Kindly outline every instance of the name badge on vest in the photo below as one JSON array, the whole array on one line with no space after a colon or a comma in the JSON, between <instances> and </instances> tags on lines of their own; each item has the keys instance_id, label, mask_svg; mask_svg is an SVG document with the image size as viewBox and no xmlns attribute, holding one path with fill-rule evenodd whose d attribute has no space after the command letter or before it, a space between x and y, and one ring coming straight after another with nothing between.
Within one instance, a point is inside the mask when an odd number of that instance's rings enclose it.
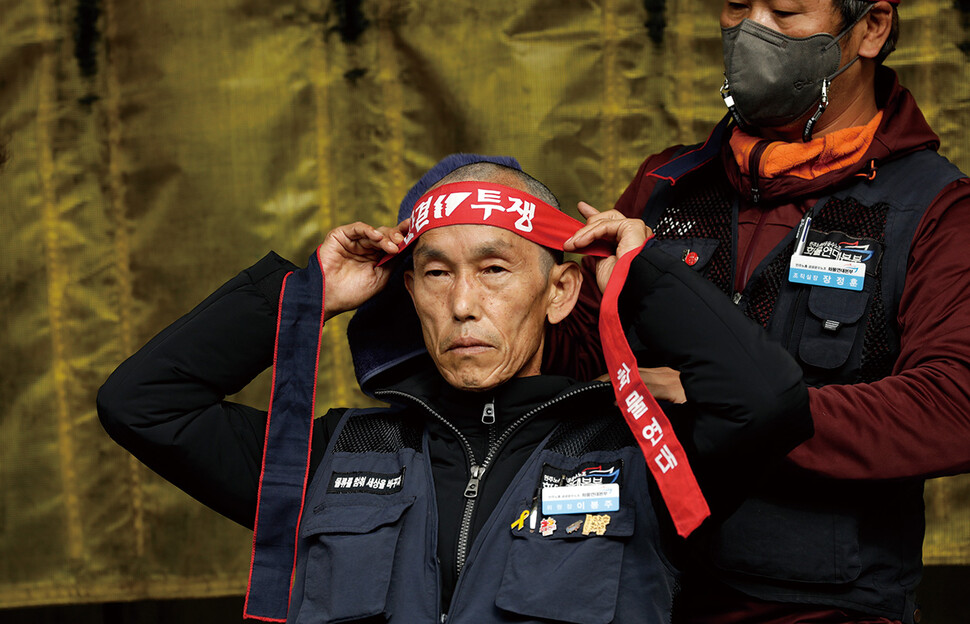
<instances>
[{"instance_id":1,"label":"name badge on vest","mask_svg":"<svg viewBox=\"0 0 970 624\"><path fill-rule=\"evenodd\" d=\"M546 464L543 468L542 491L542 515L549 515L606 512L616 512L619 508L619 480L622 463L618 461L614 463L588 463L571 470L565 470Z\"/></svg>"},{"instance_id":2,"label":"name badge on vest","mask_svg":"<svg viewBox=\"0 0 970 624\"><path fill-rule=\"evenodd\" d=\"M810 210L802 220L799 227L795 252L790 261L788 281L795 283L857 291L863 290L867 266L878 264L881 249L879 243L873 240L850 236L842 232L837 231L826 233L811 230L812 213Z\"/></svg>"},{"instance_id":3,"label":"name badge on vest","mask_svg":"<svg viewBox=\"0 0 970 624\"><path fill-rule=\"evenodd\" d=\"M542 514L547 515L568 514L615 511L619 510L619 484L615 484L544 487L542 493Z\"/></svg>"}]
</instances>

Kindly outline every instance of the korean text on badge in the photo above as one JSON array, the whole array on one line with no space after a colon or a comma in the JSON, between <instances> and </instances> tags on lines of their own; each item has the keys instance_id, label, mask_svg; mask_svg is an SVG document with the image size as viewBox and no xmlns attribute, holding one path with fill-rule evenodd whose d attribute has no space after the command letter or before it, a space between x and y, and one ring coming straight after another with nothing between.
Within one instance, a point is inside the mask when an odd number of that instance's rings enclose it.
<instances>
[{"instance_id":1,"label":"korean text on badge","mask_svg":"<svg viewBox=\"0 0 970 624\"><path fill-rule=\"evenodd\" d=\"M547 515L583 513L593 511L617 511L619 507L619 485L615 483L609 484L596 484L569 486L542 487L542 514Z\"/></svg>"}]
</instances>

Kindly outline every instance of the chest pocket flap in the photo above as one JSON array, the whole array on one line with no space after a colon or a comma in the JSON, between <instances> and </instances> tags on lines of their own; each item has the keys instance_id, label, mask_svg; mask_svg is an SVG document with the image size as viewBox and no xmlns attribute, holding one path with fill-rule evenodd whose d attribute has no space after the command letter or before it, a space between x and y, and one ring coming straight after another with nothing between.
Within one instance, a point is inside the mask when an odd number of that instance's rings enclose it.
<instances>
[{"instance_id":1,"label":"chest pocket flap","mask_svg":"<svg viewBox=\"0 0 970 624\"><path fill-rule=\"evenodd\" d=\"M811 316L806 322L799 345L799 358L808 365L826 369L835 369L845 364L848 359L859 332L870 296L867 291L855 291L819 286L811 286L808 300L808 309Z\"/></svg>"},{"instance_id":2,"label":"chest pocket flap","mask_svg":"<svg viewBox=\"0 0 970 624\"><path fill-rule=\"evenodd\" d=\"M396 522L414 501L413 496L404 500L395 503L369 504L326 504L317 506L313 511L313 515L305 520L301 529L301 538L317 534L366 534L385 526Z\"/></svg>"},{"instance_id":3,"label":"chest pocket flap","mask_svg":"<svg viewBox=\"0 0 970 624\"><path fill-rule=\"evenodd\" d=\"M307 563L304 596L296 622L300 624L353 621L384 613L395 554L405 512L414 502L413 497L393 503L379 502L370 503L324 504L313 509L313 514L303 522L299 535L307 540Z\"/></svg>"},{"instance_id":4,"label":"chest pocket flap","mask_svg":"<svg viewBox=\"0 0 970 624\"><path fill-rule=\"evenodd\" d=\"M567 531L567 525L578 521L581 525L586 515L555 516L558 527L553 535L544 536L537 530L531 533L527 527L512 531L512 543L496 602L500 609L520 616L537 617L545 621L584 624L606 624L613 621L619 590L619 578L625 541L633 534L635 522L634 509L628 508L609 515L610 521L601 535L583 534L582 530ZM523 501L521 508L527 508L528 503Z\"/></svg>"}]
</instances>

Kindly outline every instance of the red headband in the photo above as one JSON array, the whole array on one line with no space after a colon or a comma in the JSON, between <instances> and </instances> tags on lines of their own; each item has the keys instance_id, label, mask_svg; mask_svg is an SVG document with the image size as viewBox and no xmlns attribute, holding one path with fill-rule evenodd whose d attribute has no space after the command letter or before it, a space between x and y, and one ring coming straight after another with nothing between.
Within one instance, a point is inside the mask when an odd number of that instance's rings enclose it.
<instances>
[{"instance_id":1,"label":"red headband","mask_svg":"<svg viewBox=\"0 0 970 624\"><path fill-rule=\"evenodd\" d=\"M424 232L440 227L455 225L487 225L501 228L519 235L541 246L557 250L563 250L563 243L582 227L583 223L565 214L558 209L523 191L495 183L475 181L467 181L442 185L428 192L417 201L412 212L410 226L400 250L406 249ZM585 254L606 258L614 252L606 242L598 241L581 251ZM388 256L381 260L382 264L395 256Z\"/></svg>"}]
</instances>

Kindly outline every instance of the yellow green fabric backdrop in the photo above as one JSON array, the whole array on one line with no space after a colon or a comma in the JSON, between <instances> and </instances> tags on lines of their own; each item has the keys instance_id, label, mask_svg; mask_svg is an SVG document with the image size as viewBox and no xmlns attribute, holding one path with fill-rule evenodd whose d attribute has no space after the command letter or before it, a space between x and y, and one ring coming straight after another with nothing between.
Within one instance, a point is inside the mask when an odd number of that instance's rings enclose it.
<instances>
[{"instance_id":1,"label":"yellow green fabric backdrop","mask_svg":"<svg viewBox=\"0 0 970 624\"><path fill-rule=\"evenodd\" d=\"M0 136L10 154L0 184L0 606L231 594L244 591L251 536L160 480L108 440L97 422L94 399L100 383L119 362L225 280L272 249L302 264L330 227L356 219L390 223L405 190L430 165L454 150L513 155L571 206L580 198L607 207L620 193L643 157L671 143L697 141L722 114L717 0L453 0L170 0L0 0ZM970 19L956 8L967 2L919 0L903 3L903 43L891 60L944 140L944 154L970 171ZM970 563L970 480L956 477L928 485L927 563ZM344 339L345 319L327 325L319 404L359 404ZM264 378L240 399L265 406L267 386Z\"/></svg>"}]
</instances>

